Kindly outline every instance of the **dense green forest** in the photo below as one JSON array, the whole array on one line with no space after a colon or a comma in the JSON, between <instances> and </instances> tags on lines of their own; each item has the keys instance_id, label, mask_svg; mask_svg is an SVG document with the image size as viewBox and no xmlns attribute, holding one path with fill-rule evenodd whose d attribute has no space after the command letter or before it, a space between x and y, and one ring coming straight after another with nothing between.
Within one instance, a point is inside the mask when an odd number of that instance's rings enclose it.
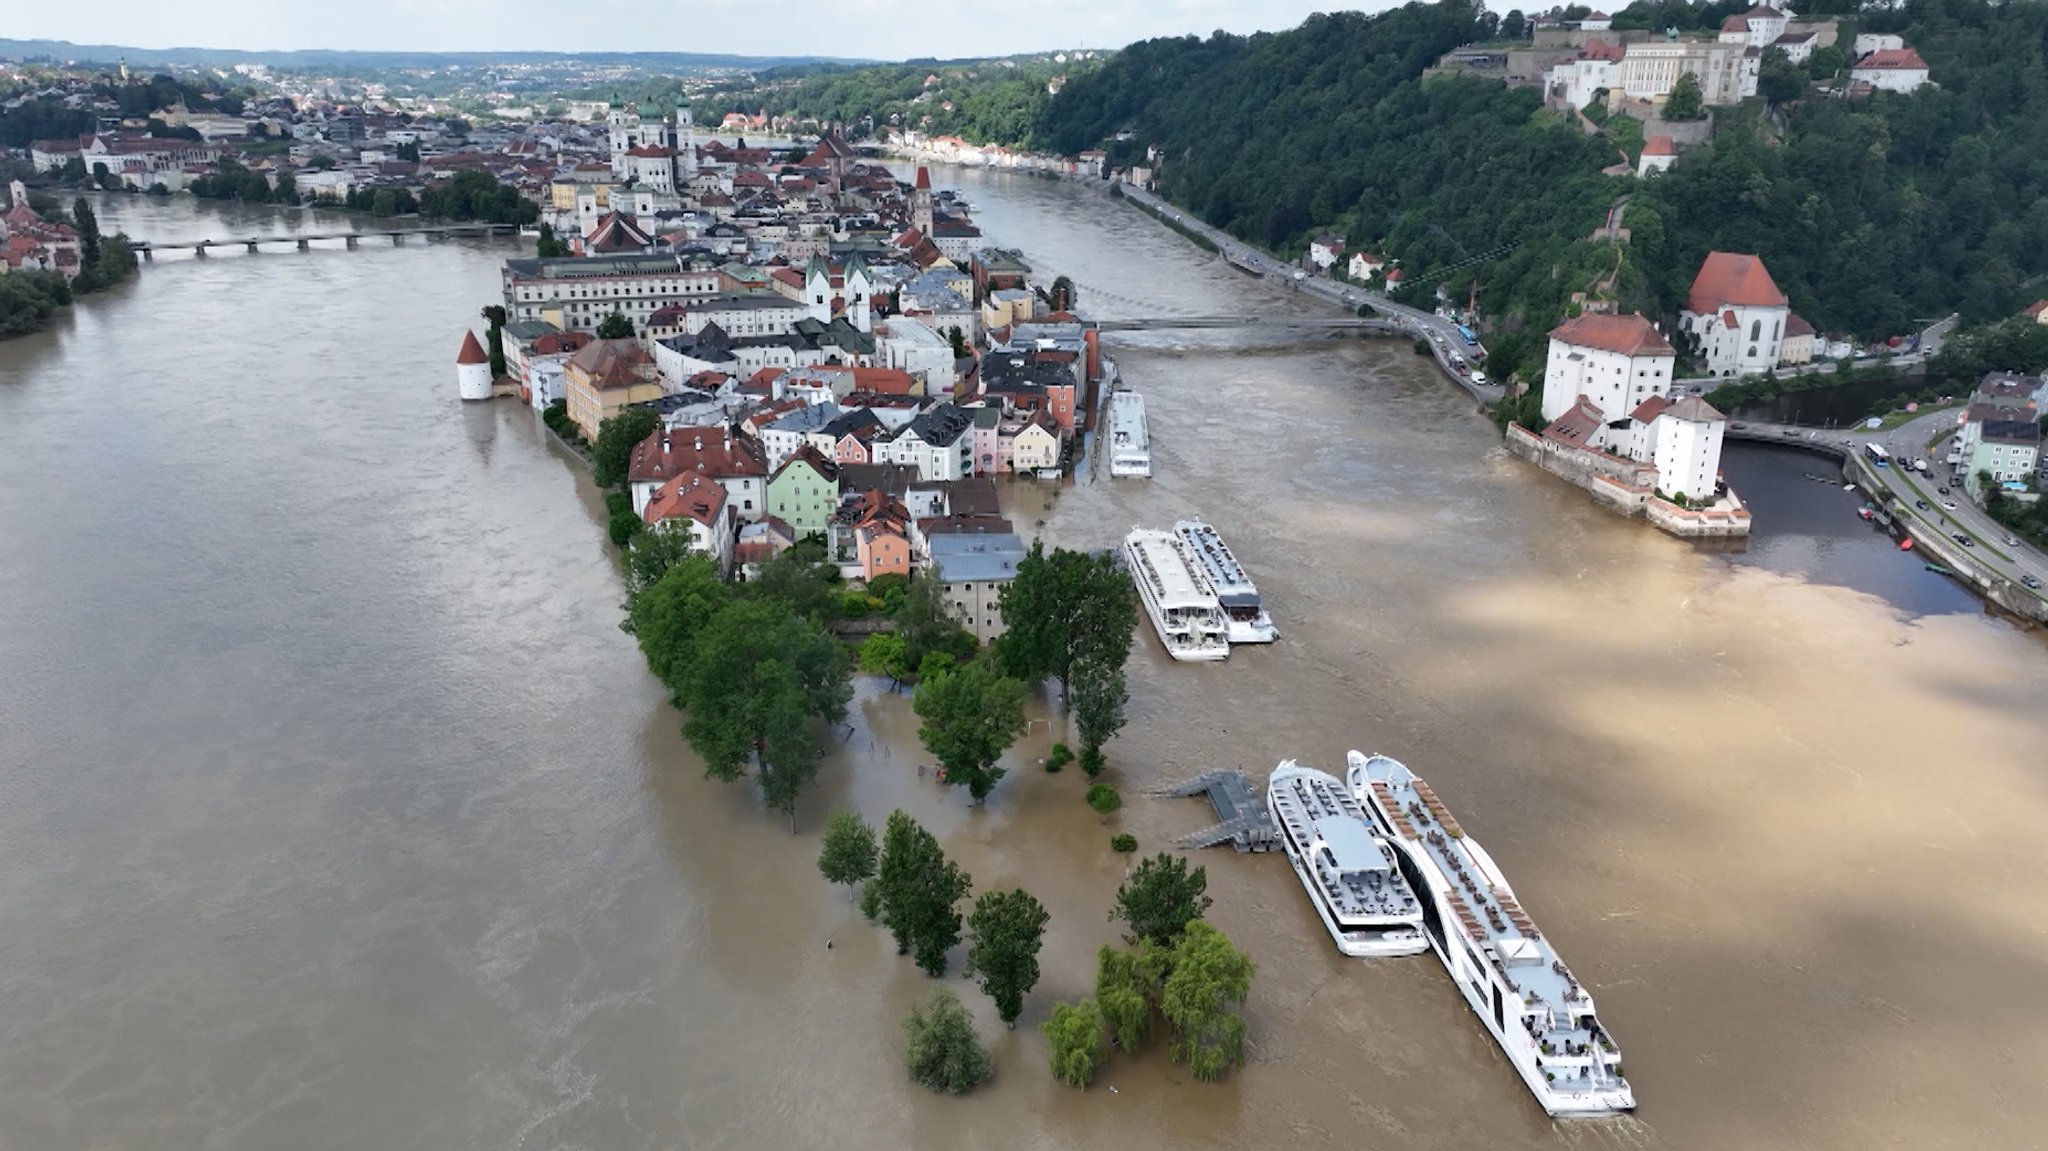
<instances>
[{"instance_id":1,"label":"dense green forest","mask_svg":"<svg viewBox=\"0 0 2048 1151\"><path fill-rule=\"evenodd\" d=\"M2025 302L2024 281L2048 269L2048 6L1966 0L1909 0L1899 8L1855 14L1843 30L1899 32L1928 59L1938 86L1909 96L1833 99L1816 93L1775 55L1769 63L1781 104L1717 110L1712 143L1686 151L1672 171L1649 182L1600 175L1632 140L1622 134L1588 136L1540 107L1535 92L1452 75L1421 82L1420 73L1451 47L1499 35L1500 22L1466 0L1447 0L1379 13L1319 15L1289 33L1152 40L1131 46L1048 101L1035 138L1064 153L1100 146L1124 128L1135 134L1124 150L1156 145L1163 194L1240 237L1293 252L1324 228L1401 259L1417 292L1441 282L1460 300L1476 277L1482 310L1504 327L1548 327L1574 292L1598 288L1653 315L1674 312L1702 256L1715 248L1759 252L1795 306L1821 329L1890 336L1957 309L1973 319L1996 318ZM1710 27L1729 7L1668 1L1624 10L1631 23ZM1621 250L1589 239L1611 204L1626 193L1632 241Z\"/></svg>"},{"instance_id":2,"label":"dense green forest","mask_svg":"<svg viewBox=\"0 0 2048 1151\"><path fill-rule=\"evenodd\" d=\"M842 124L852 137L894 126L935 135L956 135L975 143L996 143L1025 148L1044 147L1041 133L1053 98L1048 91L1101 66L1099 57L1082 59L1035 56L1010 59L942 62L927 60L856 68L821 66L763 72L752 84L716 92L700 102L718 113L766 109L772 114Z\"/></svg>"}]
</instances>

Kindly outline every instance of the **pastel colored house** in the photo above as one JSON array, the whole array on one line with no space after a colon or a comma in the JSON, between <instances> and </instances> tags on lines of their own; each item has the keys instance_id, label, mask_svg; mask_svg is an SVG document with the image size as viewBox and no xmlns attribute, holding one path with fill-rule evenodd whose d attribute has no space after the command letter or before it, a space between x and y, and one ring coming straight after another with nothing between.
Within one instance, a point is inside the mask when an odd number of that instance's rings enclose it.
<instances>
[{"instance_id":1,"label":"pastel colored house","mask_svg":"<svg viewBox=\"0 0 2048 1151\"><path fill-rule=\"evenodd\" d=\"M769 513L789 524L800 539L809 534L824 534L840 498L838 466L808 443L795 451L769 479L767 487L767 505Z\"/></svg>"}]
</instances>

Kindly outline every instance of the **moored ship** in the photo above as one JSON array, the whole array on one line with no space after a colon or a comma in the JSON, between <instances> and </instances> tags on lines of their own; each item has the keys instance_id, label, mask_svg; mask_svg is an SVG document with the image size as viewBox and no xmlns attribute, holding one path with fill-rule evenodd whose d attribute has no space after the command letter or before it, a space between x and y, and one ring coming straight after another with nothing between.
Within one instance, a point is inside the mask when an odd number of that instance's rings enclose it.
<instances>
[{"instance_id":1,"label":"moored ship","mask_svg":"<svg viewBox=\"0 0 2048 1151\"><path fill-rule=\"evenodd\" d=\"M1148 478L1152 473L1149 436L1143 397L1131 391L1117 391L1110 397L1109 414L1109 435L1110 469L1112 477Z\"/></svg>"},{"instance_id":2,"label":"moored ship","mask_svg":"<svg viewBox=\"0 0 2048 1151\"><path fill-rule=\"evenodd\" d=\"M1267 804L1281 841L1314 908L1341 953L1357 957L1418 955L1430 946L1422 930L1423 908L1397 867L1393 853L1376 832L1355 796L1333 775L1286 760L1280 763L1267 782Z\"/></svg>"},{"instance_id":3,"label":"moored ship","mask_svg":"<svg viewBox=\"0 0 2048 1151\"><path fill-rule=\"evenodd\" d=\"M1553 1116L1585 1116L1633 1109L1636 1103L1614 1042L1597 1018L1592 1000L1521 907L1495 863L1459 825L1427 784L1396 759L1352 751L1348 755L1347 784L1394 851L1398 864L1423 904L1425 934L1456 985L1545 1110Z\"/></svg>"},{"instance_id":4,"label":"moored ship","mask_svg":"<svg viewBox=\"0 0 2048 1151\"><path fill-rule=\"evenodd\" d=\"M1279 634L1250 576L1213 527L1201 519L1177 521L1174 530L1186 550L1211 586L1227 619L1227 639L1234 644L1269 643L1279 639Z\"/></svg>"},{"instance_id":5,"label":"moored ship","mask_svg":"<svg viewBox=\"0 0 2048 1151\"><path fill-rule=\"evenodd\" d=\"M1227 658L1226 622L1218 602L1203 577L1194 570L1173 534L1135 527L1124 542L1126 565L1156 632L1172 658L1184 661L1212 661Z\"/></svg>"}]
</instances>

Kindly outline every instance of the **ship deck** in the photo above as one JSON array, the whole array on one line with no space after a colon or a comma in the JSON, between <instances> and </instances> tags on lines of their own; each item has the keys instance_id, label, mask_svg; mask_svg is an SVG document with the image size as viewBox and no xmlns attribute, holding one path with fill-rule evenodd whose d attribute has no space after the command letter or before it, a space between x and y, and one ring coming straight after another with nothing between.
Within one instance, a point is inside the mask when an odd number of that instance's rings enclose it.
<instances>
[{"instance_id":1,"label":"ship deck","mask_svg":"<svg viewBox=\"0 0 2048 1151\"><path fill-rule=\"evenodd\" d=\"M1256 606L1259 602L1253 582L1241 564L1213 527L1201 520L1182 520L1175 525L1175 532L1214 588L1219 598L1228 606Z\"/></svg>"},{"instance_id":2,"label":"ship deck","mask_svg":"<svg viewBox=\"0 0 2048 1151\"><path fill-rule=\"evenodd\" d=\"M1449 885L1449 902L1466 934L1483 947L1485 957L1522 996L1531 1010L1550 1009L1560 1021L1592 1011L1592 1001L1521 906L1491 858L1468 836L1426 783L1397 761L1385 756L1363 757L1364 775L1383 810L1391 813L1395 833L1409 843L1421 846Z\"/></svg>"},{"instance_id":3,"label":"ship deck","mask_svg":"<svg viewBox=\"0 0 2048 1151\"><path fill-rule=\"evenodd\" d=\"M1139 562L1138 578L1148 580L1162 612L1192 609L1211 612L1219 610L1216 599L1191 570L1167 533L1137 528L1127 538L1127 544Z\"/></svg>"},{"instance_id":4,"label":"ship deck","mask_svg":"<svg viewBox=\"0 0 2048 1151\"><path fill-rule=\"evenodd\" d=\"M1375 836L1364 809L1339 780L1325 773L1289 764L1283 764L1269 780L1268 790L1283 833L1310 865L1312 873L1338 919L1345 921L1376 920L1419 921L1421 909L1382 843ZM1319 839L1328 852L1328 857L1308 851Z\"/></svg>"}]
</instances>

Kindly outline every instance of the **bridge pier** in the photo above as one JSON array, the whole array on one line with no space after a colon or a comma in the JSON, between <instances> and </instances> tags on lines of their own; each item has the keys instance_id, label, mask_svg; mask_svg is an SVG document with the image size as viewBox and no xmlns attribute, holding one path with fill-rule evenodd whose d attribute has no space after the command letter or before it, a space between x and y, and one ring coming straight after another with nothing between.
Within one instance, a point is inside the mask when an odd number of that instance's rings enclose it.
<instances>
[{"instance_id":1,"label":"bridge pier","mask_svg":"<svg viewBox=\"0 0 2048 1151\"><path fill-rule=\"evenodd\" d=\"M399 246L403 246L405 242L405 234L398 232L394 232L390 234L394 247Z\"/></svg>"},{"instance_id":2,"label":"bridge pier","mask_svg":"<svg viewBox=\"0 0 2048 1151\"><path fill-rule=\"evenodd\" d=\"M195 257L204 258L207 253L208 243L205 241L201 241L195 244L194 251Z\"/></svg>"},{"instance_id":3,"label":"bridge pier","mask_svg":"<svg viewBox=\"0 0 2048 1151\"><path fill-rule=\"evenodd\" d=\"M355 250L358 246L358 237L352 234L344 237L346 250Z\"/></svg>"},{"instance_id":4,"label":"bridge pier","mask_svg":"<svg viewBox=\"0 0 2048 1151\"><path fill-rule=\"evenodd\" d=\"M141 255L144 262L149 262L153 263L153 247L145 244L141 249Z\"/></svg>"},{"instance_id":5,"label":"bridge pier","mask_svg":"<svg viewBox=\"0 0 2048 1151\"><path fill-rule=\"evenodd\" d=\"M303 237L298 239L296 245L298 250L302 251L306 251L310 249L310 241Z\"/></svg>"},{"instance_id":6,"label":"bridge pier","mask_svg":"<svg viewBox=\"0 0 2048 1151\"><path fill-rule=\"evenodd\" d=\"M254 254L258 252L259 248L258 241L252 239L247 242L247 249L249 253Z\"/></svg>"}]
</instances>

